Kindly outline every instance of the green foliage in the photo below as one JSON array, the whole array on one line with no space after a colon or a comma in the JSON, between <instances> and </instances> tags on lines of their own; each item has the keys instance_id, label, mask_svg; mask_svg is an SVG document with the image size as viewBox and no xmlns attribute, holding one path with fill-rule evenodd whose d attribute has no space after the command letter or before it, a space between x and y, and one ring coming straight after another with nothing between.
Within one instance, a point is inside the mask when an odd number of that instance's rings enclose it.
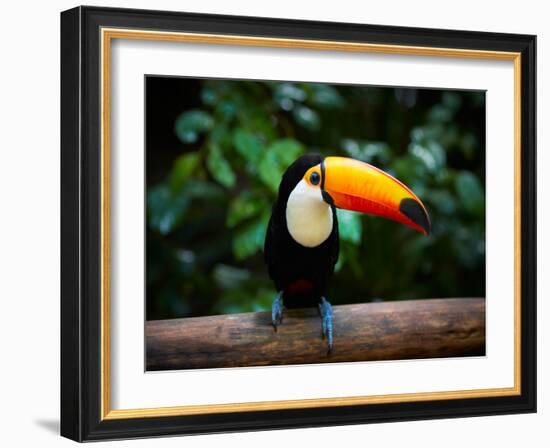
<instances>
[{"instance_id":1,"label":"green foliage","mask_svg":"<svg viewBox=\"0 0 550 448\"><path fill-rule=\"evenodd\" d=\"M303 145L292 139L280 139L271 144L267 149L263 158L259 163L258 170L259 177L263 182L273 193L277 192L281 177L287 167L304 152Z\"/></svg>"},{"instance_id":2,"label":"green foliage","mask_svg":"<svg viewBox=\"0 0 550 448\"><path fill-rule=\"evenodd\" d=\"M274 292L263 262L263 247L265 231L283 172L299 155L309 152L352 157L375 165L399 178L419 195L430 212L433 234L426 238L403 225L338 209L341 249L330 297L334 304L379 300L456 296L483 296L485 292L484 94L475 92L437 91L325 85L317 83L263 82L181 79L184 85L198 85L190 106L173 119L174 133L179 141L179 152L148 173L147 209L147 314L149 319L222 313L254 311L269 308ZM168 101L179 102L178 96L171 95Z\"/></svg>"},{"instance_id":3,"label":"green foliage","mask_svg":"<svg viewBox=\"0 0 550 448\"><path fill-rule=\"evenodd\" d=\"M456 176L455 187L457 194L460 199L465 210L472 214L483 216L484 210L484 193L479 181L471 172L461 172Z\"/></svg>"},{"instance_id":4,"label":"green foliage","mask_svg":"<svg viewBox=\"0 0 550 448\"><path fill-rule=\"evenodd\" d=\"M199 134L207 131L211 129L214 122L209 114L200 110L192 110L181 114L176 121L175 126L175 132L180 140L185 143L193 143L197 141Z\"/></svg>"},{"instance_id":5,"label":"green foliage","mask_svg":"<svg viewBox=\"0 0 550 448\"><path fill-rule=\"evenodd\" d=\"M200 160L199 159L198 154L193 152L194 153L187 153L180 156L175 160L170 177L170 184L172 189L176 191L180 189L185 183L196 171L199 167ZM152 204L153 208L154 204Z\"/></svg>"},{"instance_id":6,"label":"green foliage","mask_svg":"<svg viewBox=\"0 0 550 448\"><path fill-rule=\"evenodd\" d=\"M162 234L167 234L176 226L180 223L183 216L189 204L188 199L183 195L174 195L170 189L165 185L161 184L153 188L149 191L147 200L148 212L148 226Z\"/></svg>"},{"instance_id":7,"label":"green foliage","mask_svg":"<svg viewBox=\"0 0 550 448\"><path fill-rule=\"evenodd\" d=\"M359 245L361 241L362 231L362 225L360 215L357 213L346 210L338 209L337 212L339 226L339 230L340 240L347 241L355 245Z\"/></svg>"},{"instance_id":8,"label":"green foliage","mask_svg":"<svg viewBox=\"0 0 550 448\"><path fill-rule=\"evenodd\" d=\"M233 252L238 261L251 256L263 247L265 236L266 227L269 219L269 215L265 214L255 219L238 230L233 240Z\"/></svg>"},{"instance_id":9,"label":"green foliage","mask_svg":"<svg viewBox=\"0 0 550 448\"><path fill-rule=\"evenodd\" d=\"M229 163L225 158L220 148L216 143L212 143L209 147L207 162L208 169L213 178L226 187L229 188L234 186L236 181L236 177Z\"/></svg>"},{"instance_id":10,"label":"green foliage","mask_svg":"<svg viewBox=\"0 0 550 448\"><path fill-rule=\"evenodd\" d=\"M264 148L261 139L253 134L243 129L239 128L235 131L233 140L235 148L240 154L246 162L250 163L250 169L254 169L255 164L260 162L262 159L262 155Z\"/></svg>"}]
</instances>

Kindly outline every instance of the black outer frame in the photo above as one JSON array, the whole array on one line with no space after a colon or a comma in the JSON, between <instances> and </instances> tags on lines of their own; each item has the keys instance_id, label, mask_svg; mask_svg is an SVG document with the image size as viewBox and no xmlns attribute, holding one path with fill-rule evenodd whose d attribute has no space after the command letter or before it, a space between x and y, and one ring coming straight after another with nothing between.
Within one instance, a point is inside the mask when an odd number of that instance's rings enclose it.
<instances>
[{"instance_id":1,"label":"black outer frame","mask_svg":"<svg viewBox=\"0 0 550 448\"><path fill-rule=\"evenodd\" d=\"M79 441L301 427L536 412L536 60L536 36L525 35L322 22L90 7L78 7L61 13L61 435ZM100 27L105 27L320 40L341 41L516 52L521 52L521 197L522 205L521 228L521 395L516 396L317 408L115 420L100 420L100 354L100 308L101 304L100 265L100 107L101 95L100 72Z\"/></svg>"}]
</instances>

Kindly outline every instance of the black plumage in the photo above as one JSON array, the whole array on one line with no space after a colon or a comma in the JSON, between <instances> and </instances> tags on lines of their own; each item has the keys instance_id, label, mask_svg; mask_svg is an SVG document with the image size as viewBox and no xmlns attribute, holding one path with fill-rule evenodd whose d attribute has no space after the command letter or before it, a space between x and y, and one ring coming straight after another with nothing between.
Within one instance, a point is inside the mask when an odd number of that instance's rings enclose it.
<instances>
[{"instance_id":1,"label":"black plumage","mask_svg":"<svg viewBox=\"0 0 550 448\"><path fill-rule=\"evenodd\" d=\"M290 308L316 306L327 292L327 283L333 274L335 265L338 259L339 246L338 222L335 208L331 205L333 221L332 231L327 239L318 246L310 248L301 245L294 240L288 231L286 219L286 210L287 202L292 191L301 180L309 168L319 164L323 161L323 157L315 154L308 154L299 158L287 169L282 178L279 189L277 200L273 206L272 213L267 229L264 250L265 259L270 277L274 282L278 292L282 292L283 303L285 307Z\"/></svg>"}]
</instances>

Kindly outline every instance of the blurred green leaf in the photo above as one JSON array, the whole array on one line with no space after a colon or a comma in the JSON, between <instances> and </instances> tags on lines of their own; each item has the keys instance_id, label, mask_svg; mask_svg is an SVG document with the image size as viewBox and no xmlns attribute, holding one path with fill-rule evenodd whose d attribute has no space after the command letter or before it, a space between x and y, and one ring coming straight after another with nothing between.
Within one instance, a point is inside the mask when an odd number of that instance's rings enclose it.
<instances>
[{"instance_id":1,"label":"blurred green leaf","mask_svg":"<svg viewBox=\"0 0 550 448\"><path fill-rule=\"evenodd\" d=\"M483 190L477 178L472 173L465 171L458 173L455 185L457 193L466 210L467 210L471 213L482 213L484 209L484 195Z\"/></svg>"},{"instance_id":2,"label":"blurred green leaf","mask_svg":"<svg viewBox=\"0 0 550 448\"><path fill-rule=\"evenodd\" d=\"M269 147L267 152L274 154L280 162L281 164L285 165L284 170L301 155L304 153L304 146L299 142L293 139L286 138L288 139L280 139L272 143Z\"/></svg>"},{"instance_id":3,"label":"blurred green leaf","mask_svg":"<svg viewBox=\"0 0 550 448\"><path fill-rule=\"evenodd\" d=\"M234 134L234 143L235 147L240 154L244 157L246 161L250 163L255 164L259 162L262 156L263 146L261 141L258 137L251 133L240 128L238 128Z\"/></svg>"},{"instance_id":4,"label":"blurred green leaf","mask_svg":"<svg viewBox=\"0 0 550 448\"><path fill-rule=\"evenodd\" d=\"M456 211L456 201L452 194L446 190L432 190L425 196L424 196L423 200L429 201L431 205L436 208L438 212L448 215L453 215Z\"/></svg>"},{"instance_id":5,"label":"blurred green leaf","mask_svg":"<svg viewBox=\"0 0 550 448\"><path fill-rule=\"evenodd\" d=\"M204 104L211 106L215 104L218 99L218 96L216 91L208 86L205 86L201 91L200 95L202 100Z\"/></svg>"},{"instance_id":6,"label":"blurred green leaf","mask_svg":"<svg viewBox=\"0 0 550 448\"><path fill-rule=\"evenodd\" d=\"M335 272L337 273L341 271L344 266L345 262L345 252L344 250L340 250L339 255L337 262L335 266Z\"/></svg>"},{"instance_id":7,"label":"blurred green leaf","mask_svg":"<svg viewBox=\"0 0 550 448\"><path fill-rule=\"evenodd\" d=\"M297 123L307 129L311 131L315 131L319 130L321 123L320 118L318 113L309 107L300 105L293 109L293 115Z\"/></svg>"},{"instance_id":8,"label":"blurred green leaf","mask_svg":"<svg viewBox=\"0 0 550 448\"><path fill-rule=\"evenodd\" d=\"M361 242L362 228L361 218L359 214L355 212L350 211L341 209L337 209L338 222L339 226L339 232L341 240L347 241L356 245L357 245Z\"/></svg>"},{"instance_id":9,"label":"blurred green leaf","mask_svg":"<svg viewBox=\"0 0 550 448\"><path fill-rule=\"evenodd\" d=\"M250 223L245 225L243 228L238 230L234 239L233 240L233 251L237 259L241 260L254 254L262 248L263 246L267 224L269 218L268 214L261 217Z\"/></svg>"},{"instance_id":10,"label":"blurred green leaf","mask_svg":"<svg viewBox=\"0 0 550 448\"><path fill-rule=\"evenodd\" d=\"M361 159L362 155L361 147L359 142L357 140L349 138L344 138L341 143L342 147L348 155L354 158Z\"/></svg>"},{"instance_id":11,"label":"blurred green leaf","mask_svg":"<svg viewBox=\"0 0 550 448\"><path fill-rule=\"evenodd\" d=\"M218 264L214 269L213 273L213 277L216 283L222 288L226 289L237 288L241 286L243 282L244 282L250 278L250 274L248 270L236 268L232 266L224 264Z\"/></svg>"},{"instance_id":12,"label":"blurred green leaf","mask_svg":"<svg viewBox=\"0 0 550 448\"><path fill-rule=\"evenodd\" d=\"M174 163L171 173L170 179L170 183L173 190L179 189L192 174L196 174L196 171L199 165L199 155L196 151L191 153L188 153L178 157Z\"/></svg>"},{"instance_id":13,"label":"blurred green leaf","mask_svg":"<svg viewBox=\"0 0 550 448\"><path fill-rule=\"evenodd\" d=\"M209 156L207 160L207 164L210 174L225 187L230 188L234 186L236 181L236 177L228 161L225 159L219 146L215 144L211 144L209 150Z\"/></svg>"},{"instance_id":14,"label":"blurred green leaf","mask_svg":"<svg viewBox=\"0 0 550 448\"><path fill-rule=\"evenodd\" d=\"M200 133L202 133L211 129L213 125L213 119L208 113L201 110L190 110L179 115L175 123L175 132L178 138L184 143L193 143L197 141Z\"/></svg>"},{"instance_id":15,"label":"blurred green leaf","mask_svg":"<svg viewBox=\"0 0 550 448\"><path fill-rule=\"evenodd\" d=\"M265 310L271 308L271 305L274 298L274 294L272 289L268 288L259 288L256 295L255 299L251 302L252 311L256 312Z\"/></svg>"},{"instance_id":16,"label":"blurred green leaf","mask_svg":"<svg viewBox=\"0 0 550 448\"><path fill-rule=\"evenodd\" d=\"M192 199L199 199L211 201L219 199L224 199L225 194L222 188L218 185L214 183L197 179L190 179L185 183L184 187L174 194L186 195L188 197Z\"/></svg>"},{"instance_id":17,"label":"blurred green leaf","mask_svg":"<svg viewBox=\"0 0 550 448\"><path fill-rule=\"evenodd\" d=\"M388 144L384 142L378 142L372 141L366 142L362 142L348 138L343 140L341 143L343 148L347 154L354 158L365 162L385 165L390 161L392 153Z\"/></svg>"},{"instance_id":18,"label":"blurred green leaf","mask_svg":"<svg viewBox=\"0 0 550 448\"><path fill-rule=\"evenodd\" d=\"M409 146L409 151L420 160L421 160L429 171L433 172L437 171L443 167L445 163L445 152L442 146L438 142L430 141L425 145L413 143Z\"/></svg>"},{"instance_id":19,"label":"blurred green leaf","mask_svg":"<svg viewBox=\"0 0 550 448\"><path fill-rule=\"evenodd\" d=\"M421 181L427 178L428 173L424 161L418 157L409 155L395 159L391 165L393 173L392 174L411 188L413 188L412 183Z\"/></svg>"},{"instance_id":20,"label":"blurred green leaf","mask_svg":"<svg viewBox=\"0 0 550 448\"><path fill-rule=\"evenodd\" d=\"M281 177L286 168L304 152L304 148L302 144L292 139L280 139L271 144L266 150L258 168L260 178L266 186L270 187L272 192L277 192Z\"/></svg>"},{"instance_id":21,"label":"blurred green leaf","mask_svg":"<svg viewBox=\"0 0 550 448\"><path fill-rule=\"evenodd\" d=\"M225 120L229 120L233 118L237 113L239 109L239 106L235 98L230 98L225 100L220 103L217 109Z\"/></svg>"},{"instance_id":22,"label":"blurred green leaf","mask_svg":"<svg viewBox=\"0 0 550 448\"><path fill-rule=\"evenodd\" d=\"M229 227L233 227L240 222L258 214L266 208L266 205L264 201L255 197L249 192L244 192L230 202L226 223Z\"/></svg>"},{"instance_id":23,"label":"blurred green leaf","mask_svg":"<svg viewBox=\"0 0 550 448\"><path fill-rule=\"evenodd\" d=\"M288 83L281 83L278 89L278 93L283 96L298 101L304 101L306 97L306 94L302 88L294 84Z\"/></svg>"},{"instance_id":24,"label":"blurred green leaf","mask_svg":"<svg viewBox=\"0 0 550 448\"><path fill-rule=\"evenodd\" d=\"M231 148L233 143L231 131L229 127L224 124L220 123L211 130L209 134L209 138L210 142L217 145L221 148Z\"/></svg>"},{"instance_id":25,"label":"blurred green leaf","mask_svg":"<svg viewBox=\"0 0 550 448\"><path fill-rule=\"evenodd\" d=\"M281 175L283 170L282 166L277 157L275 153L267 152L260 163L259 168L259 174L261 179L265 185L269 187L270 190L275 193L278 191L279 184Z\"/></svg>"},{"instance_id":26,"label":"blurred green leaf","mask_svg":"<svg viewBox=\"0 0 550 448\"><path fill-rule=\"evenodd\" d=\"M163 184L160 184L149 189L147 193L148 223L151 228L162 234L168 234L177 226L188 207L189 203L188 199L183 195L174 195L169 187Z\"/></svg>"},{"instance_id":27,"label":"blurred green leaf","mask_svg":"<svg viewBox=\"0 0 550 448\"><path fill-rule=\"evenodd\" d=\"M385 164L389 163L392 154L390 148L388 144L383 142L366 142L363 147L363 155L362 160L369 162L377 161L380 163Z\"/></svg>"},{"instance_id":28,"label":"blurred green leaf","mask_svg":"<svg viewBox=\"0 0 550 448\"><path fill-rule=\"evenodd\" d=\"M316 83L311 85L313 92L311 99L313 104L319 107L324 108L340 108L345 104L343 99L337 89L329 85L325 84Z\"/></svg>"},{"instance_id":29,"label":"blurred green leaf","mask_svg":"<svg viewBox=\"0 0 550 448\"><path fill-rule=\"evenodd\" d=\"M177 249L175 252L175 257L178 261L177 268L179 273L186 274L191 274L194 270L196 266L196 262L197 258L195 253L191 250L185 249Z\"/></svg>"},{"instance_id":30,"label":"blurred green leaf","mask_svg":"<svg viewBox=\"0 0 550 448\"><path fill-rule=\"evenodd\" d=\"M294 104L294 102L303 102L307 97L306 93L303 89L293 83L284 83L275 83L274 87L274 98L281 108L285 110L290 110Z\"/></svg>"}]
</instances>

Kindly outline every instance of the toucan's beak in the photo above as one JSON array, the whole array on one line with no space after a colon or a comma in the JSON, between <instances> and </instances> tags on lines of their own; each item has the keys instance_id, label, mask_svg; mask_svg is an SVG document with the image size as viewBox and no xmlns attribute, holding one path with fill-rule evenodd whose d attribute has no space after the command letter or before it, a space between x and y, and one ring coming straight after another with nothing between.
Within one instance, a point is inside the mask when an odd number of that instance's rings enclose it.
<instances>
[{"instance_id":1,"label":"toucan's beak","mask_svg":"<svg viewBox=\"0 0 550 448\"><path fill-rule=\"evenodd\" d=\"M321 187L325 200L340 208L384 217L405 224L422 233L429 234L431 226L428 214L420 199L405 185L390 175L375 167L364 162L344 157L326 157L322 165L322 183Z\"/></svg>"}]
</instances>

